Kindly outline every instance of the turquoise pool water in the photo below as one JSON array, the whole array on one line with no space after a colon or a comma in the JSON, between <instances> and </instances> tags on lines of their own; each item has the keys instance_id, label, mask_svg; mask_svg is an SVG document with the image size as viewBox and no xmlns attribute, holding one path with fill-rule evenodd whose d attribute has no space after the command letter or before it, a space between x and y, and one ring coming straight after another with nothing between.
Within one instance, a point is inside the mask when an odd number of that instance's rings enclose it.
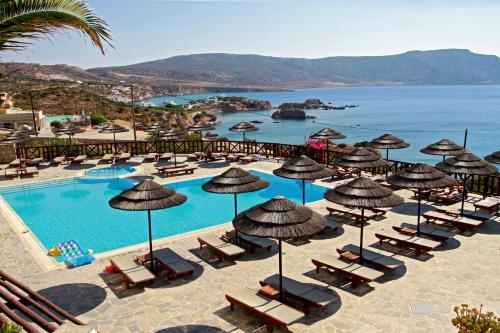
<instances>
[{"instance_id":1,"label":"turquoise pool water","mask_svg":"<svg viewBox=\"0 0 500 333\"><path fill-rule=\"evenodd\" d=\"M106 179L92 179L81 177L58 182L47 182L27 187L16 187L1 189L0 194L24 221L45 248L49 249L59 242L73 239L79 242L83 249L91 249L98 253L148 241L147 220L147 212L136 212L115 210L108 206L108 200L124 190L133 186L129 180L120 178ZM207 227L218 225L232 220L234 212L233 205L233 196L209 193L202 190L201 185L210 178L204 178L174 183L167 185L188 196L188 201L180 206L159 211L152 211L154 239L175 235ZM270 187L261 191L238 195L239 210L241 211L278 195L282 195L298 203L302 202L300 182L253 171L251 172L271 182ZM306 198L307 202L323 199L323 193L328 189L307 182L306 187Z\"/></svg>"},{"instance_id":2,"label":"turquoise pool water","mask_svg":"<svg viewBox=\"0 0 500 333\"><path fill-rule=\"evenodd\" d=\"M126 175L136 171L136 169L132 167L124 166L111 166L113 167L99 168L93 169L85 171L85 177L90 178L95 178L99 179L106 178L113 178Z\"/></svg>"}]
</instances>

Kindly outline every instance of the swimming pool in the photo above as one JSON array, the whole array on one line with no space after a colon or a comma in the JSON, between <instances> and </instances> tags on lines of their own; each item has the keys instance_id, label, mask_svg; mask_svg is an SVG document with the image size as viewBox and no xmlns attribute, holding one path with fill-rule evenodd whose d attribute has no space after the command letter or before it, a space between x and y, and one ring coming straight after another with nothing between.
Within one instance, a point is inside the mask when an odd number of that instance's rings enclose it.
<instances>
[{"instance_id":1,"label":"swimming pool","mask_svg":"<svg viewBox=\"0 0 500 333\"><path fill-rule=\"evenodd\" d=\"M85 177L90 178L102 179L103 178L113 178L123 176L135 172L136 170L135 168L127 166L112 166L110 167L90 169L85 171Z\"/></svg>"},{"instance_id":2,"label":"swimming pool","mask_svg":"<svg viewBox=\"0 0 500 333\"><path fill-rule=\"evenodd\" d=\"M56 182L47 182L29 186L0 189L0 194L30 229L32 233L47 250L60 242L74 239L79 242L83 249L92 249L96 254L148 241L147 220L147 212L122 211L113 209L108 206L108 200L124 190L133 186L129 180L120 178L104 179L95 179L82 177ZM171 183L167 185L189 197L185 204L169 209L151 212L153 221L153 238L157 239L184 233L229 222L234 217L233 194L216 194L205 192L200 186L211 177ZM250 171L271 183L268 188L260 191L238 195L238 207L241 211L278 195L282 195L298 203L301 203L301 182L293 180L280 178L266 173ZM306 182L306 202L321 200L327 188Z\"/></svg>"}]
</instances>

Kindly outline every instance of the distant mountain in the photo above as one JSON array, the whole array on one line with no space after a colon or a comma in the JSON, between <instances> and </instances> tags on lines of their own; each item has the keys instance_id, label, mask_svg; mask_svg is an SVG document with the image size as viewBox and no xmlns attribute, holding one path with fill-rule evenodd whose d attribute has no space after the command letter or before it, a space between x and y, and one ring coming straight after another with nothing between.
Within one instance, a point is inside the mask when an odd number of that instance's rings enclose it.
<instances>
[{"instance_id":1,"label":"distant mountain","mask_svg":"<svg viewBox=\"0 0 500 333\"><path fill-rule=\"evenodd\" d=\"M460 49L447 49L430 51L412 51L397 55L352 57L332 57L316 59L285 58L251 55L224 54L220 53L177 56L165 59L125 66L88 69L88 72L97 76L118 79L140 80L144 82L151 82L155 85L182 84L208 86L212 85L227 86L288 88L339 85L421 85L500 84L500 58L492 55L483 55Z\"/></svg>"}]
</instances>

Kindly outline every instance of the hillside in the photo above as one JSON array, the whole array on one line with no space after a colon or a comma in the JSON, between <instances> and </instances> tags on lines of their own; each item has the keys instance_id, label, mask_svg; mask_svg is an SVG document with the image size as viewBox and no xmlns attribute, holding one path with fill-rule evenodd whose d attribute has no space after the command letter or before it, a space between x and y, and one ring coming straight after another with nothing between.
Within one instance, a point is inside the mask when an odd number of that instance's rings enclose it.
<instances>
[{"instance_id":1,"label":"hillside","mask_svg":"<svg viewBox=\"0 0 500 333\"><path fill-rule=\"evenodd\" d=\"M397 55L356 57L332 57L316 59L282 58L253 55L215 54L204 54L177 56L165 59L118 67L93 68L88 70L92 74L109 77L123 77L167 83L172 82L192 85L198 81L200 85L247 86L262 86L283 88L334 85L420 85L495 84L500 83L500 57L476 54L467 50L450 49L448 50L422 51L412 51Z\"/></svg>"}]
</instances>

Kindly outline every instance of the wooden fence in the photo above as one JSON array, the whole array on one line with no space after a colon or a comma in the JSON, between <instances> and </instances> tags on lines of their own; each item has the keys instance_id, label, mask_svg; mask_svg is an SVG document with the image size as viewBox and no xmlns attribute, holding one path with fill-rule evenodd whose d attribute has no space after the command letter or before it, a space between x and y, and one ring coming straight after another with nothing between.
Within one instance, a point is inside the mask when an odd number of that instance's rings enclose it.
<instances>
[{"instance_id":1,"label":"wooden fence","mask_svg":"<svg viewBox=\"0 0 500 333\"><path fill-rule=\"evenodd\" d=\"M334 165L339 154L333 151L303 146L277 143L232 141L160 141L156 142L142 141L121 141L114 143L103 143L24 147L16 148L18 156L30 159L40 157L47 161L59 156L69 156L86 155L93 158L108 154L128 152L134 155L141 155L151 153L175 152L181 154L210 151L215 152L238 152L250 154L259 154L268 157L292 158L306 155L318 162L328 165ZM485 195L500 195L500 174L486 176L475 176L469 177L469 189L473 192ZM390 160L390 171L393 173L412 164L407 162ZM369 171L382 174L386 170L382 168Z\"/></svg>"}]
</instances>

